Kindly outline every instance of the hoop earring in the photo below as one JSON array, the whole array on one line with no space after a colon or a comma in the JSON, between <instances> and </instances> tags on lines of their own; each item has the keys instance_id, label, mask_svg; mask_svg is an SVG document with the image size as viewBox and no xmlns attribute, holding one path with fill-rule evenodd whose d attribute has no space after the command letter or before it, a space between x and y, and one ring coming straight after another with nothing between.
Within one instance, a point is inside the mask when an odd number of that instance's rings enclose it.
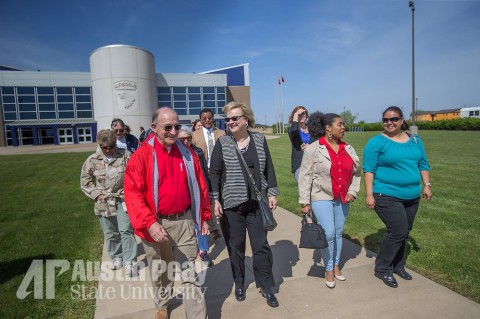
<instances>
[{"instance_id":1,"label":"hoop earring","mask_svg":"<svg viewBox=\"0 0 480 319\"><path fill-rule=\"evenodd\" d=\"M328 135L328 139L332 139L333 135L332 133L328 133L327 137Z\"/></svg>"}]
</instances>

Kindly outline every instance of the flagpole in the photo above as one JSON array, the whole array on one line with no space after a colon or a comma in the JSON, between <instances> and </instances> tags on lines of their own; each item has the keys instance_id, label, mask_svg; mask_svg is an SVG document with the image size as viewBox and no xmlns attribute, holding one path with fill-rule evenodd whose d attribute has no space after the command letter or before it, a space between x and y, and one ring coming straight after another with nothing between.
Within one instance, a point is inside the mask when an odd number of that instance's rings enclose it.
<instances>
[{"instance_id":1,"label":"flagpole","mask_svg":"<svg viewBox=\"0 0 480 319\"><path fill-rule=\"evenodd\" d=\"M275 81L274 86L275 95L274 99L275 101L275 117L276 133L277 135L279 131L278 124L278 116L279 118L278 111L278 100L277 85L277 81Z\"/></svg>"}]
</instances>

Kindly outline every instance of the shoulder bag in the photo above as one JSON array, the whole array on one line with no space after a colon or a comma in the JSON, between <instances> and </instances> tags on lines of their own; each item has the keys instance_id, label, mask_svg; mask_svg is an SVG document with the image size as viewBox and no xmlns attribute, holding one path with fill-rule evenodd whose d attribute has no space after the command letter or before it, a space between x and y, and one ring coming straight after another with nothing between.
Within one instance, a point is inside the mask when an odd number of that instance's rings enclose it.
<instances>
[{"instance_id":1,"label":"shoulder bag","mask_svg":"<svg viewBox=\"0 0 480 319\"><path fill-rule=\"evenodd\" d=\"M277 227L277 223L273 215L273 213L269 206L267 199L255 185L255 181L243 157L234 138L232 137L233 141L237 152L242 162L251 181L254 188L256 194L259 207L261 211L263 226L266 231L273 231Z\"/></svg>"}]
</instances>

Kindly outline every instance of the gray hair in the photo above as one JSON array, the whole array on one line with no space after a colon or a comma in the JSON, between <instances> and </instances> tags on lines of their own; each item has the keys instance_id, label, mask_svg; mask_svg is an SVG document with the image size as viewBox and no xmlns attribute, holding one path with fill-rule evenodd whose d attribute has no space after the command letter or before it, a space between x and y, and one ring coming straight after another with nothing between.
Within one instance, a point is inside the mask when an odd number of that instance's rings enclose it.
<instances>
[{"instance_id":1,"label":"gray hair","mask_svg":"<svg viewBox=\"0 0 480 319\"><path fill-rule=\"evenodd\" d=\"M179 131L178 132L179 135L181 132L184 132L191 136L192 136L192 131L190 127L185 125L182 125Z\"/></svg>"},{"instance_id":2,"label":"gray hair","mask_svg":"<svg viewBox=\"0 0 480 319\"><path fill-rule=\"evenodd\" d=\"M114 132L110 130L102 129L97 133L96 140L99 145L104 146L112 146L116 145L117 138Z\"/></svg>"}]
</instances>

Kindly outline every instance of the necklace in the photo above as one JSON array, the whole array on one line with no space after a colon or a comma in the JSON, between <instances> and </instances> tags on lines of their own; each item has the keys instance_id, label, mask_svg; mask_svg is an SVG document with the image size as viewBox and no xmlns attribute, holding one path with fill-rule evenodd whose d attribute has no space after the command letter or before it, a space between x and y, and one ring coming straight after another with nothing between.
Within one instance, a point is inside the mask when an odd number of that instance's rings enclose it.
<instances>
[{"instance_id":1,"label":"necklace","mask_svg":"<svg viewBox=\"0 0 480 319\"><path fill-rule=\"evenodd\" d=\"M250 140L250 136L248 136L243 142L237 141L237 144L242 154L248 150Z\"/></svg>"}]
</instances>

